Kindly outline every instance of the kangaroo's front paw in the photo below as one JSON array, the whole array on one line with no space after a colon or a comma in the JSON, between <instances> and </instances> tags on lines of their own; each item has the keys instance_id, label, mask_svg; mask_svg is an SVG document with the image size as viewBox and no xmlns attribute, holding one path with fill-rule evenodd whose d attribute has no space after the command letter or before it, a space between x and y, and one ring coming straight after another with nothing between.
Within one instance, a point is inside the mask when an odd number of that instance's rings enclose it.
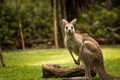
<instances>
[{"instance_id":1,"label":"kangaroo's front paw","mask_svg":"<svg viewBox=\"0 0 120 80\"><path fill-rule=\"evenodd\" d=\"M75 64L80 65L80 62L79 61L75 61Z\"/></svg>"}]
</instances>

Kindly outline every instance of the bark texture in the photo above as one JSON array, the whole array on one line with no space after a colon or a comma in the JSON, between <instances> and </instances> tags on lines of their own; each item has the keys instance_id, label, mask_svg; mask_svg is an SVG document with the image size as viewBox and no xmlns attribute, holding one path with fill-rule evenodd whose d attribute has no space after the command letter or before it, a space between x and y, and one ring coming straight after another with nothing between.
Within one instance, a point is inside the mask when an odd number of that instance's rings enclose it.
<instances>
[{"instance_id":1,"label":"bark texture","mask_svg":"<svg viewBox=\"0 0 120 80\"><path fill-rule=\"evenodd\" d=\"M84 71L85 67L83 66L74 66L76 67L70 66L62 66L55 64L43 64L42 66L43 78L49 78L53 77L57 78L57 77L61 78L74 77L81 77L85 75L85 69ZM96 74L96 73L95 69L92 69L91 72L93 78Z\"/></svg>"}]
</instances>

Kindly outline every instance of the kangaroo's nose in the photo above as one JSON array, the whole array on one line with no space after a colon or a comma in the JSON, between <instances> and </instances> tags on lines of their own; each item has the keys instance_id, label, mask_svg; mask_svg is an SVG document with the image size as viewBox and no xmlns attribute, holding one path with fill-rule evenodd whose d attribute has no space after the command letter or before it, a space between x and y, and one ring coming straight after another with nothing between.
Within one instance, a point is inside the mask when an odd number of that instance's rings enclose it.
<instances>
[{"instance_id":1,"label":"kangaroo's nose","mask_svg":"<svg viewBox=\"0 0 120 80\"><path fill-rule=\"evenodd\" d=\"M69 34L71 31L72 30L68 30Z\"/></svg>"}]
</instances>

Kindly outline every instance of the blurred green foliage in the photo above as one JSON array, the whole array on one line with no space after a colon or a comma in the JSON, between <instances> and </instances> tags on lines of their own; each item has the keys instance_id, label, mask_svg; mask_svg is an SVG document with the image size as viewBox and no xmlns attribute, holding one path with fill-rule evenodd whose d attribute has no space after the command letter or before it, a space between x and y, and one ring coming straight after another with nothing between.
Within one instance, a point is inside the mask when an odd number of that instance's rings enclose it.
<instances>
[{"instance_id":1,"label":"blurred green foliage","mask_svg":"<svg viewBox=\"0 0 120 80\"><path fill-rule=\"evenodd\" d=\"M47 1L41 0L34 0L36 1L30 0L4 0L3 7L0 14L0 44L3 46L1 47L5 47L9 45L9 48L14 46L15 48L18 44L22 44L20 42L20 33L18 17L19 15L20 17L23 29L24 39L25 37L25 42L27 42L31 40L47 38L53 39L53 35L52 18L51 9L50 0L45 0Z\"/></svg>"},{"instance_id":2,"label":"blurred green foliage","mask_svg":"<svg viewBox=\"0 0 120 80\"><path fill-rule=\"evenodd\" d=\"M0 45L4 48L17 48L22 45L21 44L20 32L19 25L18 16L20 16L21 21L23 29L24 38L25 40L25 44L28 42L35 40L47 39L54 40L54 35L53 37L54 32L53 28L53 15L52 11L51 0L10 0L4 0L3 6L1 10L0 17ZM86 32L90 34L92 36L96 38L101 38L109 39L110 41L110 43L116 43L116 39L120 41L120 18L120 6L113 6L111 10L107 10L105 6L106 6L105 1L103 1L101 0L101 1L93 3L89 5L89 10L85 13L79 13L78 22L76 26L77 33L78 32ZM59 34L59 37L61 35L63 34ZM117 4L116 2L114 5ZM60 30L58 30L59 33ZM61 28L57 28L59 29ZM57 38L59 39L61 38Z\"/></svg>"},{"instance_id":3,"label":"blurred green foliage","mask_svg":"<svg viewBox=\"0 0 120 80\"><path fill-rule=\"evenodd\" d=\"M101 5L98 3L90 5L90 8L87 13L81 13L79 16L79 22L76 28L80 31L82 32L86 32L90 34L92 36L96 38L105 38L110 40L111 42L109 43L116 43L115 39L116 41L116 39L119 40L120 40L120 22L119 24L120 20L120 13L119 15L120 11L120 6L114 7L113 6L111 10L106 9L105 6L105 2L101 2L102 5Z\"/></svg>"}]
</instances>

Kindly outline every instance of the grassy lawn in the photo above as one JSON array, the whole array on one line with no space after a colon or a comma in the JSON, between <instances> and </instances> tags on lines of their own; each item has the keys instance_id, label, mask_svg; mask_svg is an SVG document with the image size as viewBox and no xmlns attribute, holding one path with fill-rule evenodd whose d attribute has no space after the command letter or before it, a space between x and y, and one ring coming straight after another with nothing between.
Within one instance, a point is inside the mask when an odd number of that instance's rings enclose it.
<instances>
[{"instance_id":1,"label":"grassy lawn","mask_svg":"<svg viewBox=\"0 0 120 80\"><path fill-rule=\"evenodd\" d=\"M76 66L73 61L70 55L66 49L27 49L23 51L22 50L10 51L8 51L4 52L4 55L6 62L9 66L9 68L2 68L0 64L0 80L62 80L59 78L55 78L43 79L42 76L42 72L41 65L44 64L58 64L66 66L67 65ZM120 75L120 47L119 45L117 46L102 46L103 55L104 57L105 67L108 72L109 73L113 75ZM98 75L92 80L100 80L99 76Z\"/></svg>"}]
</instances>

